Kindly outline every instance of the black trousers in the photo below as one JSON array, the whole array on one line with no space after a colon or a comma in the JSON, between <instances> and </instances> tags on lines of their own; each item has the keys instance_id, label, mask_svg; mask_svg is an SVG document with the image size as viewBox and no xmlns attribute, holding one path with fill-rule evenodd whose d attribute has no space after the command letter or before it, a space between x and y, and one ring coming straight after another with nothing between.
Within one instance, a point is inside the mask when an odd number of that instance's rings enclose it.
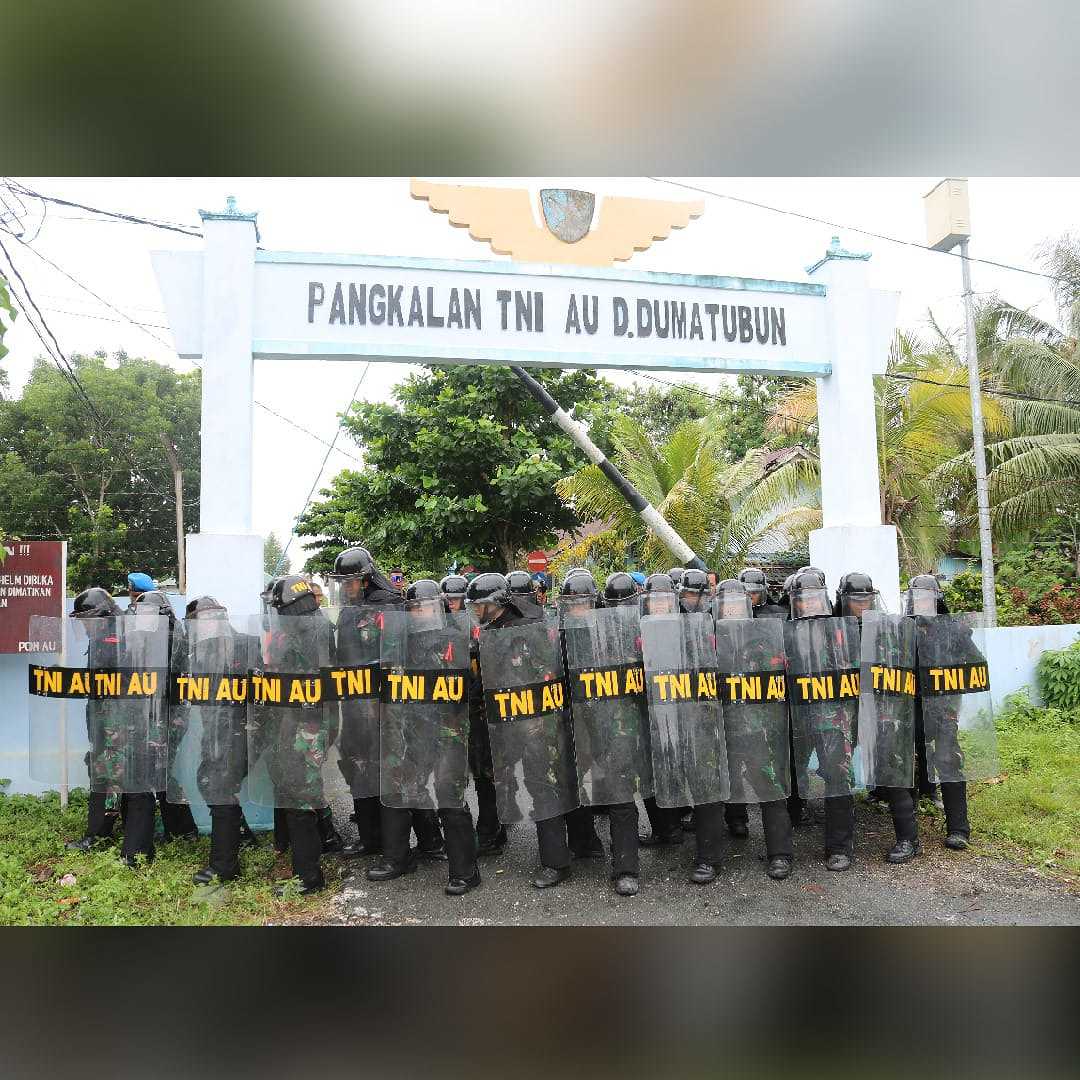
<instances>
[{"instance_id":1,"label":"black trousers","mask_svg":"<svg viewBox=\"0 0 1080 1080\"><path fill-rule=\"evenodd\" d=\"M676 809L659 807L654 797L650 797L643 800L651 831L654 836L669 836L676 832L680 829L680 812Z\"/></svg>"},{"instance_id":2,"label":"black trousers","mask_svg":"<svg viewBox=\"0 0 1080 1080\"><path fill-rule=\"evenodd\" d=\"M88 798L88 815L86 835L90 837L101 838L111 838L118 815L116 811L106 811L107 797L106 793L91 791ZM128 797L122 796L122 800Z\"/></svg>"},{"instance_id":3,"label":"black trousers","mask_svg":"<svg viewBox=\"0 0 1080 1080\"><path fill-rule=\"evenodd\" d=\"M155 812L155 798L152 792L123 795L122 800L122 811L124 826L124 836L121 852L124 857L143 854L150 858L155 854L153 840Z\"/></svg>"},{"instance_id":4,"label":"black trousers","mask_svg":"<svg viewBox=\"0 0 1080 1080\"><path fill-rule=\"evenodd\" d=\"M887 788L887 796L893 819L897 840L916 840L918 835L916 813L916 794L914 789L898 788ZM946 833L958 833L966 838L970 836L970 825L968 817L966 784L959 782L946 782L940 784L942 799L945 807Z\"/></svg>"},{"instance_id":5,"label":"black trousers","mask_svg":"<svg viewBox=\"0 0 1080 1080\"><path fill-rule=\"evenodd\" d=\"M606 809L610 828L612 867L612 877L628 874L638 877L640 870L638 824L638 812L636 802L609 805Z\"/></svg>"},{"instance_id":6,"label":"black trousers","mask_svg":"<svg viewBox=\"0 0 1080 1080\"><path fill-rule=\"evenodd\" d=\"M784 856L793 859L793 828L785 799L760 804L760 809L766 845L767 857Z\"/></svg>"},{"instance_id":7,"label":"black trousers","mask_svg":"<svg viewBox=\"0 0 1080 1080\"><path fill-rule=\"evenodd\" d=\"M568 845L572 853L580 857L586 856L591 850L595 850L601 843L596 831L594 817L590 807L578 807L564 816Z\"/></svg>"},{"instance_id":8,"label":"black trousers","mask_svg":"<svg viewBox=\"0 0 1080 1080\"><path fill-rule=\"evenodd\" d=\"M849 795L824 799L825 823L825 855L843 854L854 857L854 830L855 824L854 797Z\"/></svg>"},{"instance_id":9,"label":"black trousers","mask_svg":"<svg viewBox=\"0 0 1080 1080\"><path fill-rule=\"evenodd\" d=\"M382 806L381 831L384 855L398 866L404 865L409 857L409 832L416 828L416 814L431 815L437 831L441 822L441 837L445 838L449 878L469 878L476 869L476 836L470 811L466 808L443 809L436 811L418 811ZM418 832L418 841L425 846Z\"/></svg>"},{"instance_id":10,"label":"black trousers","mask_svg":"<svg viewBox=\"0 0 1080 1080\"><path fill-rule=\"evenodd\" d=\"M724 811L724 817L726 825L739 824L737 823L747 824L749 819L748 805L744 803L726 803Z\"/></svg>"},{"instance_id":11,"label":"black trousers","mask_svg":"<svg viewBox=\"0 0 1080 1080\"><path fill-rule=\"evenodd\" d=\"M323 885L324 881L320 860L322 849L322 840L320 832L318 811L289 808L283 811L288 834L288 841L291 851L293 873L307 885Z\"/></svg>"},{"instance_id":12,"label":"black trousers","mask_svg":"<svg viewBox=\"0 0 1080 1080\"><path fill-rule=\"evenodd\" d=\"M380 814L381 808L378 796L359 798L353 800L355 818L359 841L377 851L381 850L381 819Z\"/></svg>"},{"instance_id":13,"label":"black trousers","mask_svg":"<svg viewBox=\"0 0 1080 1080\"><path fill-rule=\"evenodd\" d=\"M211 837L209 867L223 880L231 880L239 874L240 868L239 853L241 840L242 826L244 821L242 809L237 803L236 804L212 805L209 808L211 819Z\"/></svg>"},{"instance_id":14,"label":"black trousers","mask_svg":"<svg viewBox=\"0 0 1080 1080\"><path fill-rule=\"evenodd\" d=\"M564 869L570 866L570 851L567 840L567 831L565 819L562 815L535 823L537 836L540 862L543 867L554 869Z\"/></svg>"},{"instance_id":15,"label":"black trousers","mask_svg":"<svg viewBox=\"0 0 1080 1080\"><path fill-rule=\"evenodd\" d=\"M160 809L164 833L166 839L197 834L198 830L189 805L169 802L164 791L159 791L156 796Z\"/></svg>"},{"instance_id":16,"label":"black trousers","mask_svg":"<svg viewBox=\"0 0 1080 1080\"><path fill-rule=\"evenodd\" d=\"M496 789L493 781L479 777L474 777L478 810L476 824L476 833L480 839L493 837L498 833L501 827L497 807Z\"/></svg>"},{"instance_id":17,"label":"black trousers","mask_svg":"<svg viewBox=\"0 0 1080 1080\"><path fill-rule=\"evenodd\" d=\"M695 821L696 862L718 866L722 861L724 849L724 804L720 802L697 805L693 810Z\"/></svg>"}]
</instances>

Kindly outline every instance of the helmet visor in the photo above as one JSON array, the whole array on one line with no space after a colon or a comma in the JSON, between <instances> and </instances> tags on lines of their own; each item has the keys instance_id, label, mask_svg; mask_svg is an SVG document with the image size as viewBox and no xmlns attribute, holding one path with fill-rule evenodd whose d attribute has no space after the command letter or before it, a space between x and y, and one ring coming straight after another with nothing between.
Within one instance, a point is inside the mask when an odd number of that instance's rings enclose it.
<instances>
[{"instance_id":1,"label":"helmet visor","mask_svg":"<svg viewBox=\"0 0 1080 1080\"><path fill-rule=\"evenodd\" d=\"M909 588L904 595L904 614L912 616L929 616L938 614L938 594L932 590L920 588Z\"/></svg>"},{"instance_id":2,"label":"helmet visor","mask_svg":"<svg viewBox=\"0 0 1080 1080\"><path fill-rule=\"evenodd\" d=\"M741 594L731 591L725 591L717 594L714 603L715 619L720 620L752 619L753 615L751 599L749 594L745 592Z\"/></svg>"},{"instance_id":3,"label":"helmet visor","mask_svg":"<svg viewBox=\"0 0 1080 1080\"><path fill-rule=\"evenodd\" d=\"M791 614L793 619L811 618L831 615L832 611L826 588L822 587L793 591L791 595Z\"/></svg>"},{"instance_id":4,"label":"helmet visor","mask_svg":"<svg viewBox=\"0 0 1080 1080\"><path fill-rule=\"evenodd\" d=\"M876 590L872 592L862 592L841 594L841 615L847 617L854 617L861 618L867 611L876 610L884 610L880 595Z\"/></svg>"},{"instance_id":5,"label":"helmet visor","mask_svg":"<svg viewBox=\"0 0 1080 1080\"><path fill-rule=\"evenodd\" d=\"M434 630L443 628L445 624L445 612L441 597L405 600L404 607L409 629L414 631Z\"/></svg>"}]
</instances>

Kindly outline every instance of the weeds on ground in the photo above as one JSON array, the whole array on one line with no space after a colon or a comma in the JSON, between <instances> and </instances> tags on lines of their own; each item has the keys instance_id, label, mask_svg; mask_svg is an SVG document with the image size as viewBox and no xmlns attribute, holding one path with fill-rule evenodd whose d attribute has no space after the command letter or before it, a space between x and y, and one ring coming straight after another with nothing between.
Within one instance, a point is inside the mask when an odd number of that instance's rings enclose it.
<instances>
[{"instance_id":1,"label":"weeds on ground","mask_svg":"<svg viewBox=\"0 0 1080 1080\"><path fill-rule=\"evenodd\" d=\"M1080 710L1064 710L1033 705L1025 692L1009 696L996 719L1002 775L992 781L969 785L972 824L977 838L999 840L1018 847L1040 866L1076 879L1080 877Z\"/></svg>"},{"instance_id":2,"label":"weeds on ground","mask_svg":"<svg viewBox=\"0 0 1080 1080\"><path fill-rule=\"evenodd\" d=\"M120 862L118 841L86 853L65 851L65 843L84 834L87 809L85 791L74 791L67 809L62 811L56 792L41 797L0 794L0 925L227 925L287 922L310 914L327 899L273 898L271 877L288 874L287 861L278 860L269 837L264 835L258 850L243 850L241 878L221 888L195 888L191 875L206 866L210 842L206 836L196 842L175 841L159 845L153 863L133 870Z\"/></svg>"}]
</instances>

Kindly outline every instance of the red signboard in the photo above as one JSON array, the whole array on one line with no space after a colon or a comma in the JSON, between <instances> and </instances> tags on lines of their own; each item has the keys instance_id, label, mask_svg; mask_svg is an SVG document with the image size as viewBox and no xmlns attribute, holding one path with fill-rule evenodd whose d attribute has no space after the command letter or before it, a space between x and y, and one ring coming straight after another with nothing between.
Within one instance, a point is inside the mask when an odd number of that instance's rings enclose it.
<instances>
[{"instance_id":1,"label":"red signboard","mask_svg":"<svg viewBox=\"0 0 1080 1080\"><path fill-rule=\"evenodd\" d=\"M5 543L6 558L0 566L0 653L59 651L59 642L37 642L29 638L31 616L50 616L62 620L64 613L64 572L65 544L61 541L20 542L12 540Z\"/></svg>"},{"instance_id":2,"label":"red signboard","mask_svg":"<svg viewBox=\"0 0 1080 1080\"><path fill-rule=\"evenodd\" d=\"M547 569L548 561L546 554L541 549L528 554L527 559L527 567L532 572L541 572Z\"/></svg>"}]
</instances>

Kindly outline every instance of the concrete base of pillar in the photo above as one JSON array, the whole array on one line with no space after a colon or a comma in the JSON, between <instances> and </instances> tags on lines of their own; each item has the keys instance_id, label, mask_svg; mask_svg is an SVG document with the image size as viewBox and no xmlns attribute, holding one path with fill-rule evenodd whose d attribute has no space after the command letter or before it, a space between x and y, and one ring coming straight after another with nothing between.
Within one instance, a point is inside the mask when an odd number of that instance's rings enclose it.
<instances>
[{"instance_id":1,"label":"concrete base of pillar","mask_svg":"<svg viewBox=\"0 0 1080 1080\"><path fill-rule=\"evenodd\" d=\"M232 625L239 630L247 632L249 616L261 614L260 594L263 588L263 538L257 535L240 535L200 533L188 535L186 543L187 563L187 596L189 600L202 595L212 595L227 607Z\"/></svg>"},{"instance_id":2,"label":"concrete base of pillar","mask_svg":"<svg viewBox=\"0 0 1080 1080\"><path fill-rule=\"evenodd\" d=\"M889 525L872 526L839 526L824 528L811 532L809 540L810 562L825 572L830 597L834 596L841 577L848 572L861 571L869 574L880 593L888 611L900 613L898 549L896 527Z\"/></svg>"}]
</instances>

